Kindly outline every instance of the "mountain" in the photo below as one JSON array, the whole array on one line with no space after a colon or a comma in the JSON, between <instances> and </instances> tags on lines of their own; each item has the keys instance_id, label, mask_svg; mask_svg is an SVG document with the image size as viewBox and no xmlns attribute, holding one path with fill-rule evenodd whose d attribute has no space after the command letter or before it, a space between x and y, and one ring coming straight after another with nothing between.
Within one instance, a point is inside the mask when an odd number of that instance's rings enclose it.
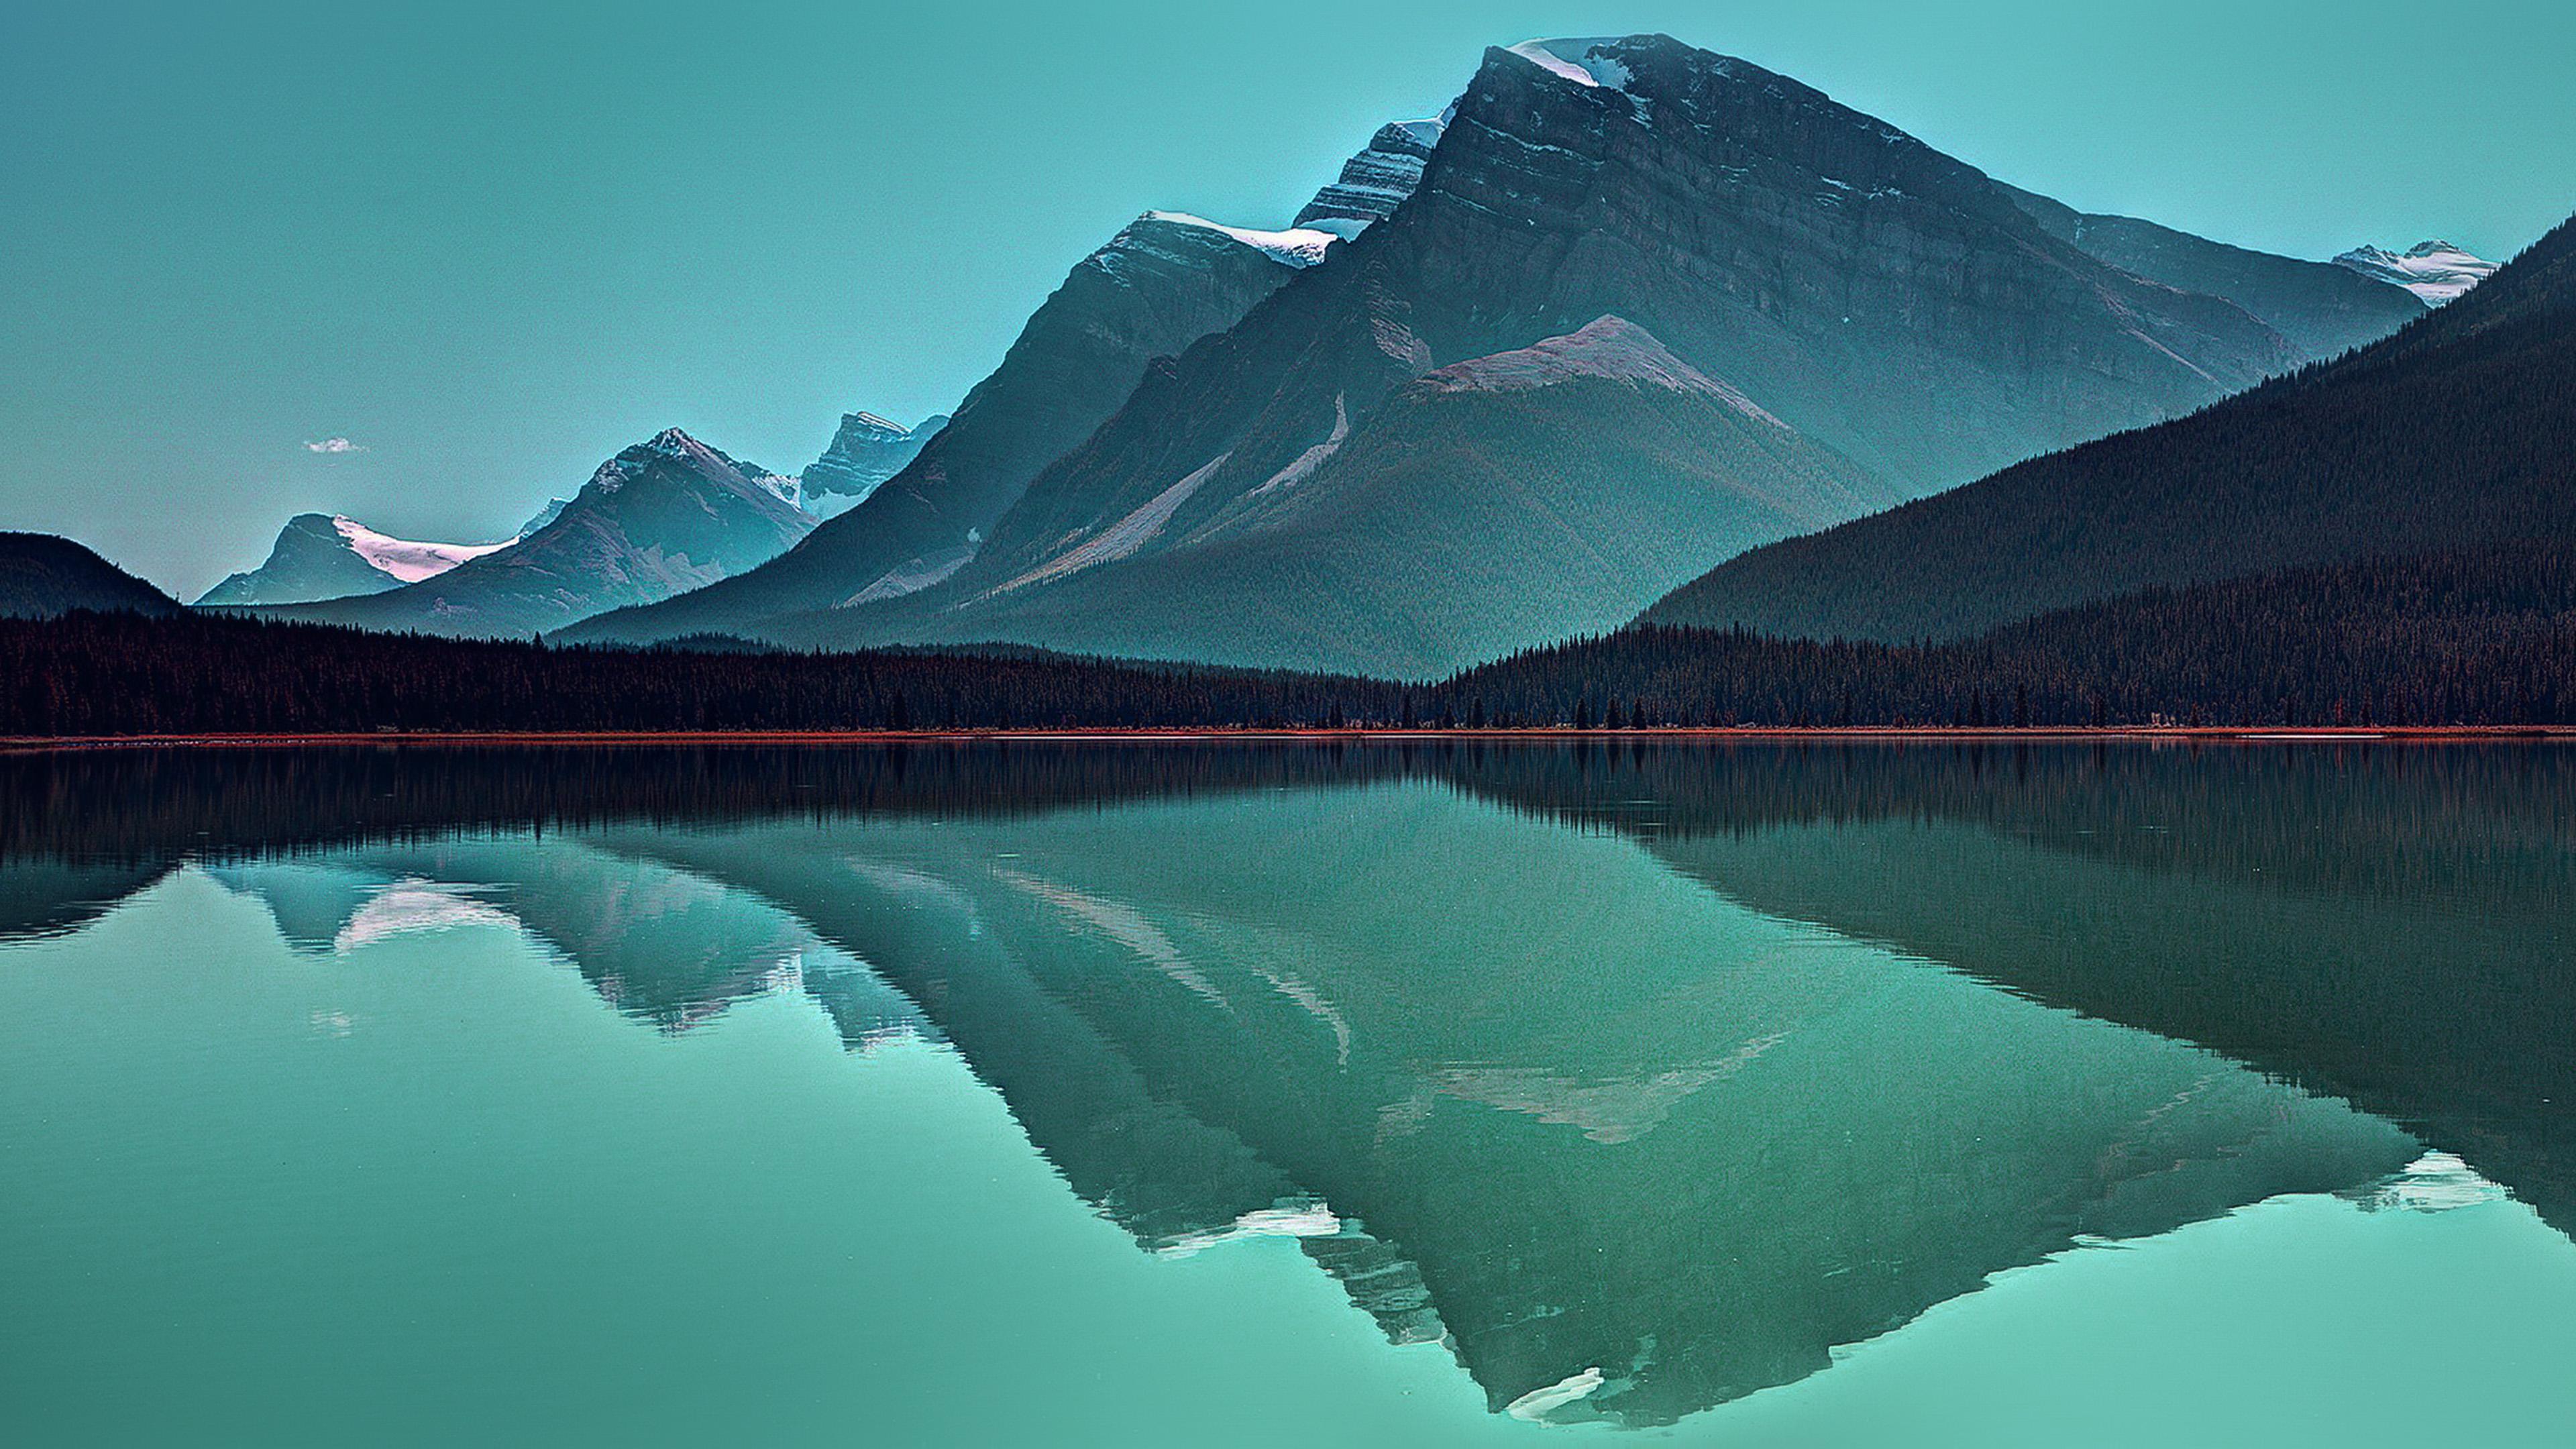
<instances>
[{"instance_id":1,"label":"mountain","mask_svg":"<svg viewBox=\"0 0 2576 1449\"><path fill-rule=\"evenodd\" d=\"M869 412L844 414L839 428L825 453L799 474L805 506L820 517L833 517L864 501L877 487L907 466L950 419L938 414L909 429Z\"/></svg>"},{"instance_id":2,"label":"mountain","mask_svg":"<svg viewBox=\"0 0 2576 1449\"><path fill-rule=\"evenodd\" d=\"M2233 302L2135 277L2056 235L1984 174L1792 80L1661 36L1494 49L1436 134L1410 197L1227 327L1150 370L1113 417L1032 479L1015 505L954 550L916 596L895 601L858 573L826 570L821 539L723 598L596 624L576 637L647 639L698 628L831 645L976 638L1081 648L1119 638L1150 656L1400 670L1467 662L1433 641L1537 642L1556 618L1472 591L1400 590L1400 612L1384 618L1341 611L1326 649L1301 622L1313 573L1362 578L1376 566L1359 556L1325 561L1298 493L1322 490L1328 459L1427 373L1574 335L1604 316L1625 319L1697 375L1720 383L1874 481L1846 501L1914 496L1963 482L2019 458L2190 410L2305 361L2310 353ZM1549 549L1550 518L1483 505L1512 498L1521 474L1500 474L1454 429L1449 453L1418 460L1433 492L1480 503L1446 515L1387 490L1352 487L1335 537L1406 537L1461 557L1491 546L1529 599L1584 591L1547 561L1590 569L1580 552ZM1431 131L1390 135L1342 196L1359 196ZM1522 473L1563 463L1501 442L1493 451ZM1616 515L1623 503L1594 494L1561 502ZM1657 568L1685 546L1656 538ZM1082 565L1025 577L1054 558Z\"/></svg>"},{"instance_id":3,"label":"mountain","mask_svg":"<svg viewBox=\"0 0 2576 1449\"><path fill-rule=\"evenodd\" d=\"M1448 121L1446 117L1393 122L1377 131L1368 146L1347 161L1335 181L1324 188L1295 218L1293 227L1326 230L1346 238L1387 217L1418 187L1423 171Z\"/></svg>"},{"instance_id":4,"label":"mountain","mask_svg":"<svg viewBox=\"0 0 2576 1449\"><path fill-rule=\"evenodd\" d=\"M796 505L797 482L737 461L674 428L616 454L554 517L516 544L476 557L433 577L366 596L260 609L269 617L456 636L518 636L560 627L602 610L658 600L736 574L775 557L815 527L813 519Z\"/></svg>"},{"instance_id":5,"label":"mountain","mask_svg":"<svg viewBox=\"0 0 2576 1449\"><path fill-rule=\"evenodd\" d=\"M342 516L307 513L291 518L280 533L266 561L256 569L230 575L197 599L198 605L237 606L308 602L381 592L437 576L469 560L509 547L514 540L483 544L424 543L395 539Z\"/></svg>"},{"instance_id":6,"label":"mountain","mask_svg":"<svg viewBox=\"0 0 2576 1449\"><path fill-rule=\"evenodd\" d=\"M2363 276L2408 290L2430 306L2439 306L2458 299L2494 273L2498 266L2445 241L2429 240L2398 254L2370 245L2337 256L2335 264Z\"/></svg>"},{"instance_id":7,"label":"mountain","mask_svg":"<svg viewBox=\"0 0 2576 1449\"><path fill-rule=\"evenodd\" d=\"M1643 615L1647 622L1743 627L1774 634L1885 639L1958 638L2043 611L2156 586L2176 586L2381 556L2492 548L2519 540L2564 540L2576 531L2576 222L2563 224L2466 296L2349 358L2276 381L2188 418L2013 467L1967 488L1744 555L1660 601Z\"/></svg>"},{"instance_id":8,"label":"mountain","mask_svg":"<svg viewBox=\"0 0 2576 1449\"><path fill-rule=\"evenodd\" d=\"M1335 234L1311 228L1280 233L1246 231L1178 213L1145 214L1083 260L1032 316L995 371L970 391L953 418L923 443L913 460L769 567L648 611L622 612L592 621L576 638L643 641L742 627L746 622L794 609L900 595L943 578L971 555L1042 467L1080 444L1128 398L1151 363L1231 324L1321 254Z\"/></svg>"},{"instance_id":9,"label":"mountain","mask_svg":"<svg viewBox=\"0 0 2576 1449\"><path fill-rule=\"evenodd\" d=\"M1427 678L1529 641L1617 627L1643 599L1744 548L1894 501L1881 481L1676 358L1639 325L1608 316L1567 335L1435 370L1405 385L1356 430L1346 423L1168 550L1116 568L1156 543L1215 470L1201 467L1096 531L1048 520L1003 536L956 579L978 591L957 607L921 609L906 635L919 642L970 642L999 636L1087 654L1152 655L1184 639L1187 654L1259 665L1372 668ZM791 620L779 637L800 644L809 637ZM951 591L921 594L925 607Z\"/></svg>"},{"instance_id":10,"label":"mountain","mask_svg":"<svg viewBox=\"0 0 2576 1449\"><path fill-rule=\"evenodd\" d=\"M125 612L158 617L184 614L184 607L154 586L120 569L83 545L55 535L0 531L0 618L50 618L72 611Z\"/></svg>"},{"instance_id":11,"label":"mountain","mask_svg":"<svg viewBox=\"0 0 2576 1449\"><path fill-rule=\"evenodd\" d=\"M2122 271L2183 291L2225 298L2275 329L2310 358L2330 358L2383 337L2422 314L2423 302L2400 284L2352 266L2347 259L2316 263L2223 244L2132 217L2082 213L2055 200L2008 186L2010 197L2053 235Z\"/></svg>"}]
</instances>

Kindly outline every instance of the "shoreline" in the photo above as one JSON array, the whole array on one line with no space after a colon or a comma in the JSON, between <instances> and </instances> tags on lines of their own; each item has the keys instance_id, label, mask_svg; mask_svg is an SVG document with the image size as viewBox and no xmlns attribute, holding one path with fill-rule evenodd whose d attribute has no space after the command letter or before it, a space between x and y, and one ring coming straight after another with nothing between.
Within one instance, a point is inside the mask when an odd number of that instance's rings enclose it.
<instances>
[{"instance_id":1,"label":"shoreline","mask_svg":"<svg viewBox=\"0 0 2576 1449\"><path fill-rule=\"evenodd\" d=\"M0 737L0 753L133 748L231 749L236 748L462 745L512 746L837 745L1027 743L1235 743L1594 742L2047 743L2172 743L2297 744L2536 742L2576 741L2576 726L2191 726L1968 728L1886 726L1821 728L1745 727L1614 729L1561 727L1475 730L1422 728L1266 729L1000 729L798 731L415 731Z\"/></svg>"}]
</instances>

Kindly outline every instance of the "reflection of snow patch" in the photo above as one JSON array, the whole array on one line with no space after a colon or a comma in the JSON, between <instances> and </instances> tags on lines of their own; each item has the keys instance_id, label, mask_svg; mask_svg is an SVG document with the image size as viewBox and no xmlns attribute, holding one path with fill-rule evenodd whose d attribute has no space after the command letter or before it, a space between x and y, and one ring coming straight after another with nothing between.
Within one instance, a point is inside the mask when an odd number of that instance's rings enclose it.
<instances>
[{"instance_id":1,"label":"reflection of snow patch","mask_svg":"<svg viewBox=\"0 0 2576 1449\"><path fill-rule=\"evenodd\" d=\"M468 925L495 925L514 930L520 923L509 912L462 894L471 887L449 887L414 878L383 888L350 917L333 941L334 950L345 952L401 934L440 931Z\"/></svg>"},{"instance_id":2,"label":"reflection of snow patch","mask_svg":"<svg viewBox=\"0 0 2576 1449\"><path fill-rule=\"evenodd\" d=\"M2370 1189L2358 1200L2365 1211L2400 1210L2438 1212L2505 1199L2507 1190L2479 1174L2461 1158L2449 1152L2429 1151L2397 1174Z\"/></svg>"},{"instance_id":3,"label":"reflection of snow patch","mask_svg":"<svg viewBox=\"0 0 2576 1449\"><path fill-rule=\"evenodd\" d=\"M1290 1207L1275 1207L1243 1213L1226 1229L1179 1234L1165 1241L1154 1249L1159 1256L1174 1258L1187 1257L1225 1243L1265 1237L1328 1237L1342 1232L1341 1219L1324 1204L1316 1203Z\"/></svg>"},{"instance_id":4,"label":"reflection of snow patch","mask_svg":"<svg viewBox=\"0 0 2576 1449\"><path fill-rule=\"evenodd\" d=\"M1167 977L1220 1008L1232 1009L1225 996L1180 950L1170 937L1133 907L1117 902L1094 897L1068 887L1005 869L994 872L1004 883L1061 909L1142 958Z\"/></svg>"},{"instance_id":5,"label":"reflection of snow patch","mask_svg":"<svg viewBox=\"0 0 2576 1449\"><path fill-rule=\"evenodd\" d=\"M1587 1397L1601 1387L1604 1381L1602 1370L1595 1365L1552 1385L1523 1395L1507 1405L1505 1411L1510 1417L1531 1422L1541 1421L1554 1410Z\"/></svg>"}]
</instances>

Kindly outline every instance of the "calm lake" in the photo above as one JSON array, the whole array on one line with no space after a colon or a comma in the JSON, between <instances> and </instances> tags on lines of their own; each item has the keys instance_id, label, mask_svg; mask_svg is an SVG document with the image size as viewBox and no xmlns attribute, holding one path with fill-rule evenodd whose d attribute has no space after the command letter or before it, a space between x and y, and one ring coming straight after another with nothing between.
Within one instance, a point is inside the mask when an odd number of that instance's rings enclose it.
<instances>
[{"instance_id":1,"label":"calm lake","mask_svg":"<svg viewBox=\"0 0 2576 1449\"><path fill-rule=\"evenodd\" d=\"M0 1433L14 1445L583 1444L1416 1445L1600 1441L1762 1446L2576 1444L2576 750L2543 745L1451 744L985 744L862 747L123 750L0 756Z\"/></svg>"}]
</instances>

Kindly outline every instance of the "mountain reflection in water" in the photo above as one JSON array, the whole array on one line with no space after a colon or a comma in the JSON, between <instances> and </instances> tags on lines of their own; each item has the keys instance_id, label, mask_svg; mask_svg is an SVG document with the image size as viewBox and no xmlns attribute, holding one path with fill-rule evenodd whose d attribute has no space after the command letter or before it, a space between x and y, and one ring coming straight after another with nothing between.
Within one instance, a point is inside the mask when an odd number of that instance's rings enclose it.
<instances>
[{"instance_id":1,"label":"mountain reflection in water","mask_svg":"<svg viewBox=\"0 0 2576 1449\"><path fill-rule=\"evenodd\" d=\"M292 946L327 955L407 932L502 922L548 944L618 1010L670 1032L773 989L810 994L855 1049L901 1033L944 1039L995 1089L1072 1188L1151 1250L1184 1255L1244 1236L1289 1236L1398 1342L1445 1341L1498 1413L1651 1426L1827 1367L1832 1353L2079 1242L2153 1235L2286 1192L2341 1192L2373 1206L2435 1208L2511 1190L2563 1231L2576 1222L2568 902L2576 899L2576 773L2551 747L2162 750L2132 747L1012 745L858 748L141 751L0 757L0 931L62 933L185 864L264 902Z\"/></svg>"}]
</instances>

